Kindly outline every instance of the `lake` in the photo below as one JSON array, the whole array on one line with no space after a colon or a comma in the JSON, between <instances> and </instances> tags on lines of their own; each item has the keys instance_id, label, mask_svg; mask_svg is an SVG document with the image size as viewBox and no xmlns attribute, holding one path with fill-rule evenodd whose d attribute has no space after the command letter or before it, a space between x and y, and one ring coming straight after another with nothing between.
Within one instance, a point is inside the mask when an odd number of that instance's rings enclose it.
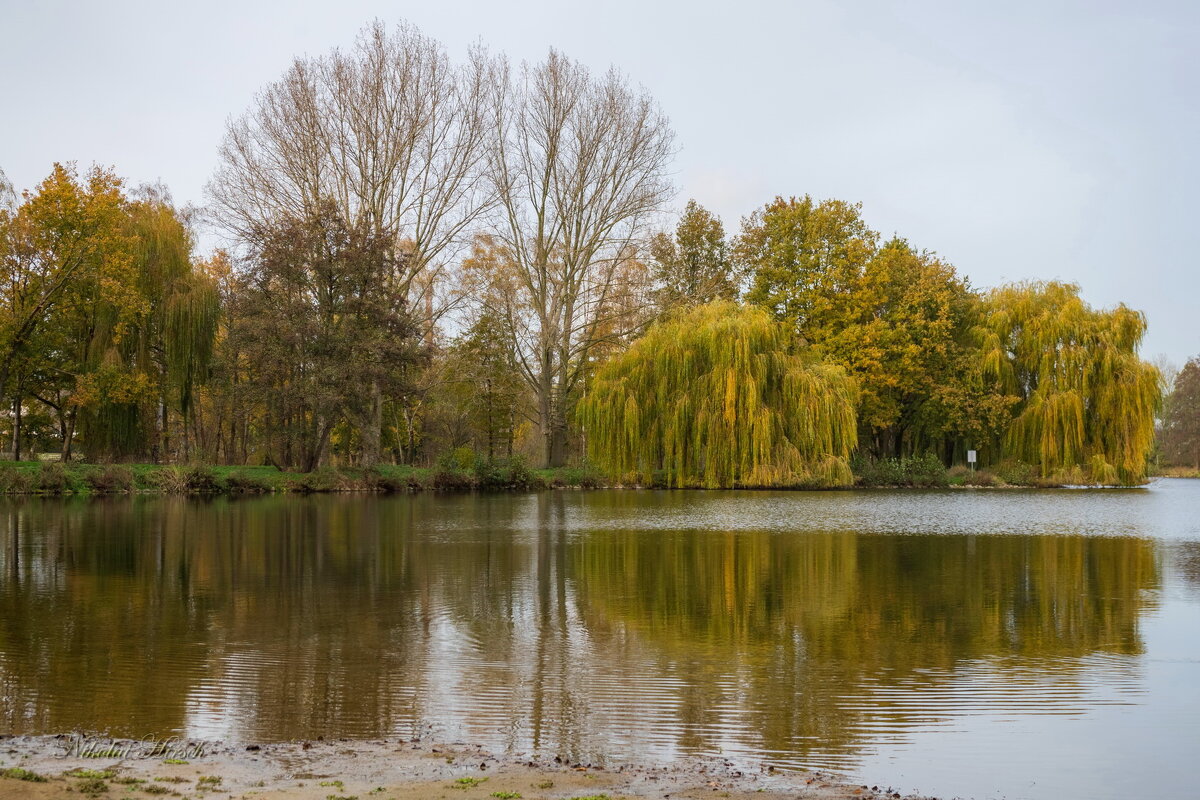
<instances>
[{"instance_id":1,"label":"lake","mask_svg":"<svg viewBox=\"0 0 1200 800\"><path fill-rule=\"evenodd\" d=\"M1200 749L1200 481L1160 480L1143 490L966 490L821 492L563 491L510 495L321 496L202 501L171 498L0 501L0 733L48 734L85 729L128 737L177 735L248 743L306 738L433 737L593 763L650 762L718 756L748 767L827 768L864 782L946 796L1015 798L1189 796L1194 792L1193 760Z\"/></svg>"}]
</instances>

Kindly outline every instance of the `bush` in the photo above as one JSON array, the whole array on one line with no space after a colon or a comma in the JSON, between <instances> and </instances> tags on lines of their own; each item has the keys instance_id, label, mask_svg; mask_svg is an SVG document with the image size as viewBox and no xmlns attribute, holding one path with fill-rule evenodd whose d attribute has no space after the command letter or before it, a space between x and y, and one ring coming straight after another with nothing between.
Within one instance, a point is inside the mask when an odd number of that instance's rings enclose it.
<instances>
[{"instance_id":1,"label":"bush","mask_svg":"<svg viewBox=\"0 0 1200 800\"><path fill-rule=\"evenodd\" d=\"M1031 486L1037 476L1034 468L1030 465L1020 461L1008 461L996 468L996 475L1005 483L1020 486Z\"/></svg>"},{"instance_id":2,"label":"bush","mask_svg":"<svg viewBox=\"0 0 1200 800\"><path fill-rule=\"evenodd\" d=\"M476 460L476 456L474 452L470 447L463 446L454 449L447 455L453 467L458 470L463 471L471 470L475 466Z\"/></svg>"},{"instance_id":3,"label":"bush","mask_svg":"<svg viewBox=\"0 0 1200 800\"><path fill-rule=\"evenodd\" d=\"M567 485L587 489L595 489L605 484L605 477L591 463L578 466L565 468L561 471L563 482Z\"/></svg>"},{"instance_id":4,"label":"bush","mask_svg":"<svg viewBox=\"0 0 1200 800\"><path fill-rule=\"evenodd\" d=\"M146 473L144 480L147 486L164 493L173 494L182 494L188 490L186 473L182 468L168 466L159 468Z\"/></svg>"},{"instance_id":5,"label":"bush","mask_svg":"<svg viewBox=\"0 0 1200 800\"><path fill-rule=\"evenodd\" d=\"M923 488L938 487L944 487L948 484L946 467L936 455L929 453L902 460L904 477L906 485Z\"/></svg>"},{"instance_id":6,"label":"bush","mask_svg":"<svg viewBox=\"0 0 1200 800\"><path fill-rule=\"evenodd\" d=\"M184 476L185 489L190 493L203 494L213 494L220 493L224 488L219 478L213 470L207 467L198 466L187 469Z\"/></svg>"},{"instance_id":7,"label":"bush","mask_svg":"<svg viewBox=\"0 0 1200 800\"><path fill-rule=\"evenodd\" d=\"M0 492L11 494L27 494L33 492L37 487L38 474L32 471L9 465L0 466Z\"/></svg>"},{"instance_id":8,"label":"bush","mask_svg":"<svg viewBox=\"0 0 1200 800\"><path fill-rule=\"evenodd\" d=\"M404 491L409 487L409 483L399 478L384 474L378 467L374 467L364 470L361 481L363 488L370 491L385 493L393 493Z\"/></svg>"},{"instance_id":9,"label":"bush","mask_svg":"<svg viewBox=\"0 0 1200 800\"><path fill-rule=\"evenodd\" d=\"M902 463L897 459L868 459L856 454L851 460L851 469L855 476L857 485L869 487L883 487L904 485L904 471Z\"/></svg>"},{"instance_id":10,"label":"bush","mask_svg":"<svg viewBox=\"0 0 1200 800\"><path fill-rule=\"evenodd\" d=\"M433 488L441 490L460 490L472 488L474 482L473 471L475 464L474 454L469 448L461 447L449 452L444 453L439 457L435 471L431 479L431 484ZM470 453L470 460L464 467L462 463L463 457Z\"/></svg>"},{"instance_id":11,"label":"bush","mask_svg":"<svg viewBox=\"0 0 1200 800\"><path fill-rule=\"evenodd\" d=\"M64 466L60 463L54 462L41 464L37 480L37 487L40 491L52 494L64 494L72 488L70 479Z\"/></svg>"},{"instance_id":12,"label":"bush","mask_svg":"<svg viewBox=\"0 0 1200 800\"><path fill-rule=\"evenodd\" d=\"M858 485L869 487L914 487L925 488L946 486L949 482L949 476L945 467L938 456L929 453L909 458L868 459L858 455L853 458L851 464Z\"/></svg>"},{"instance_id":13,"label":"bush","mask_svg":"<svg viewBox=\"0 0 1200 800\"><path fill-rule=\"evenodd\" d=\"M84 476L84 481L93 492L103 494L127 493L133 490L135 482L135 476L131 469L122 465L108 465L102 469L89 471Z\"/></svg>"},{"instance_id":14,"label":"bush","mask_svg":"<svg viewBox=\"0 0 1200 800\"><path fill-rule=\"evenodd\" d=\"M235 494L259 494L268 493L273 490L272 484L264 478L244 470L231 472L224 481L228 492Z\"/></svg>"},{"instance_id":15,"label":"bush","mask_svg":"<svg viewBox=\"0 0 1200 800\"><path fill-rule=\"evenodd\" d=\"M331 467L322 467L309 473L303 474L289 481L288 490L304 494L333 492L351 487L347 479L336 470Z\"/></svg>"},{"instance_id":16,"label":"bush","mask_svg":"<svg viewBox=\"0 0 1200 800\"><path fill-rule=\"evenodd\" d=\"M506 459L488 459L481 456L476 459L473 470L475 487L485 490L527 490L541 485L541 480L528 466L522 457L516 456Z\"/></svg>"},{"instance_id":17,"label":"bush","mask_svg":"<svg viewBox=\"0 0 1200 800\"><path fill-rule=\"evenodd\" d=\"M987 487L994 486L999 482L994 474L986 470L976 470L968 474L965 480L965 485L980 487Z\"/></svg>"},{"instance_id":18,"label":"bush","mask_svg":"<svg viewBox=\"0 0 1200 800\"><path fill-rule=\"evenodd\" d=\"M473 478L471 474L455 470L448 470L439 467L432 477L430 482L432 487L439 490L466 490L473 487Z\"/></svg>"}]
</instances>

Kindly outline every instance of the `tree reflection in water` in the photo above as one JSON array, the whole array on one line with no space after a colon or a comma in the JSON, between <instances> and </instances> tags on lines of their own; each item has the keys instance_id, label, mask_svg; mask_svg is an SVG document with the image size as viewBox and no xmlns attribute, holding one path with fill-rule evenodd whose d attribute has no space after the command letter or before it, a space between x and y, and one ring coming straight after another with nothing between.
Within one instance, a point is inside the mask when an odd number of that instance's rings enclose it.
<instances>
[{"instance_id":1,"label":"tree reflection in water","mask_svg":"<svg viewBox=\"0 0 1200 800\"><path fill-rule=\"evenodd\" d=\"M81 728L132 736L177 734L263 740L305 737L413 735L430 730L505 747L594 759L739 752L789 763L849 764L874 735L894 735L964 703L1042 713L1078 709L1098 671L1114 686L1136 689L1139 624L1161 583L1155 543L1146 539L1075 535L895 535L842 530L701 530L636 528L637 513L693 501L678 493L544 493L518 496L291 497L203 502L156 498L8 503L0 507L0 725L10 732L52 733Z\"/></svg>"}]
</instances>

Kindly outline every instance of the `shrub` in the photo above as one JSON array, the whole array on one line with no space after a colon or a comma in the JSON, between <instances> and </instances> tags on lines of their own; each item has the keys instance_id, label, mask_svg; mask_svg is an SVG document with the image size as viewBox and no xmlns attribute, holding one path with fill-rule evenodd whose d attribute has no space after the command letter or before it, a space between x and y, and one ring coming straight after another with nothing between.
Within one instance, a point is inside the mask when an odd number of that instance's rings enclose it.
<instances>
[{"instance_id":1,"label":"shrub","mask_svg":"<svg viewBox=\"0 0 1200 800\"><path fill-rule=\"evenodd\" d=\"M475 487L485 490L526 490L541 485L541 480L529 467L522 457L516 456L506 459L488 459L481 456L476 459L473 470Z\"/></svg>"},{"instance_id":2,"label":"shrub","mask_svg":"<svg viewBox=\"0 0 1200 800\"><path fill-rule=\"evenodd\" d=\"M274 487L263 477L244 470L240 470L231 473L226 477L225 484L228 491L234 494L259 494L271 492Z\"/></svg>"},{"instance_id":3,"label":"shrub","mask_svg":"<svg viewBox=\"0 0 1200 800\"><path fill-rule=\"evenodd\" d=\"M946 467L937 456L931 453L927 453L922 455L902 460L904 479L907 485L917 487L927 488L932 487L944 487L948 484Z\"/></svg>"},{"instance_id":4,"label":"shrub","mask_svg":"<svg viewBox=\"0 0 1200 800\"><path fill-rule=\"evenodd\" d=\"M464 490L472 488L473 484L472 474L455 470L439 468L431 478L431 484L434 489L443 490Z\"/></svg>"},{"instance_id":5,"label":"shrub","mask_svg":"<svg viewBox=\"0 0 1200 800\"><path fill-rule=\"evenodd\" d=\"M590 464L585 464L562 469L562 478L566 485L587 489L594 489L604 485L605 481L604 477L597 468Z\"/></svg>"},{"instance_id":6,"label":"shrub","mask_svg":"<svg viewBox=\"0 0 1200 800\"><path fill-rule=\"evenodd\" d=\"M223 486L219 478L213 470L207 467L196 466L186 470L184 477L185 488L189 493L204 494L214 494L219 493L223 490Z\"/></svg>"},{"instance_id":7,"label":"shrub","mask_svg":"<svg viewBox=\"0 0 1200 800\"><path fill-rule=\"evenodd\" d=\"M41 463L37 481L37 487L40 491L52 494L63 494L72 488L70 479L65 468L60 462Z\"/></svg>"},{"instance_id":8,"label":"shrub","mask_svg":"<svg viewBox=\"0 0 1200 800\"><path fill-rule=\"evenodd\" d=\"M856 477L856 483L861 486L874 487L899 486L904 484L904 469L902 463L897 459L868 459L857 455L852 459L851 468Z\"/></svg>"},{"instance_id":9,"label":"shrub","mask_svg":"<svg viewBox=\"0 0 1200 800\"><path fill-rule=\"evenodd\" d=\"M37 487L39 474L32 471L9 465L0 466L0 492L11 494L25 494L33 492Z\"/></svg>"},{"instance_id":10,"label":"shrub","mask_svg":"<svg viewBox=\"0 0 1200 800\"><path fill-rule=\"evenodd\" d=\"M1026 486L1032 485L1036 475L1032 466L1021 461L1007 461L995 469L996 475L1004 482L1011 485Z\"/></svg>"},{"instance_id":11,"label":"shrub","mask_svg":"<svg viewBox=\"0 0 1200 800\"><path fill-rule=\"evenodd\" d=\"M177 467L168 466L159 468L146 473L144 480L147 486L164 493L175 494L185 493L188 489L186 472L182 469Z\"/></svg>"},{"instance_id":12,"label":"shrub","mask_svg":"<svg viewBox=\"0 0 1200 800\"><path fill-rule=\"evenodd\" d=\"M949 476L945 467L937 456L930 453L906 458L873 459L857 456L852 460L851 467L858 485L869 487L907 486L925 488L946 486L949 482Z\"/></svg>"},{"instance_id":13,"label":"shrub","mask_svg":"<svg viewBox=\"0 0 1200 800\"><path fill-rule=\"evenodd\" d=\"M104 494L125 493L132 491L134 487L135 477L131 469L122 465L109 465L101 469L88 471L83 478L93 492Z\"/></svg>"},{"instance_id":14,"label":"shrub","mask_svg":"<svg viewBox=\"0 0 1200 800\"><path fill-rule=\"evenodd\" d=\"M985 487L995 486L999 481L992 472L985 470L976 470L972 472L969 472L965 479L965 484L970 486Z\"/></svg>"},{"instance_id":15,"label":"shrub","mask_svg":"<svg viewBox=\"0 0 1200 800\"><path fill-rule=\"evenodd\" d=\"M334 492L348 487L348 480L332 467L322 467L311 472L300 475L288 482L288 490L304 494Z\"/></svg>"},{"instance_id":16,"label":"shrub","mask_svg":"<svg viewBox=\"0 0 1200 800\"><path fill-rule=\"evenodd\" d=\"M384 474L380 468L372 467L363 471L360 482L365 490L386 493L393 493L405 490L408 485L405 481L393 476Z\"/></svg>"},{"instance_id":17,"label":"shrub","mask_svg":"<svg viewBox=\"0 0 1200 800\"><path fill-rule=\"evenodd\" d=\"M439 457L436 468L431 480L433 488L441 490L460 490L472 488L474 476L466 471L474 469L474 455L470 448L462 447L443 454ZM469 452L472 459L463 467L461 457Z\"/></svg>"}]
</instances>

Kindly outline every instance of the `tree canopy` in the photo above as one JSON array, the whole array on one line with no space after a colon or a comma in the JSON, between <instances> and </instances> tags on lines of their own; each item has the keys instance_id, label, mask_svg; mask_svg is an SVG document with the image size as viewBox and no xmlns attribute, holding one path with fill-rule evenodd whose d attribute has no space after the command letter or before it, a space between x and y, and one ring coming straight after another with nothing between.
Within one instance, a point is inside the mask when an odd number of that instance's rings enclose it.
<instances>
[{"instance_id":1,"label":"tree canopy","mask_svg":"<svg viewBox=\"0 0 1200 800\"><path fill-rule=\"evenodd\" d=\"M670 487L846 486L853 481L847 461L856 442L854 382L840 368L824 363L798 346L792 333L760 309L717 301L653 326L643 337L600 369L581 405L580 414L592 458L610 472L646 482L660 469Z\"/></svg>"},{"instance_id":2,"label":"tree canopy","mask_svg":"<svg viewBox=\"0 0 1200 800\"><path fill-rule=\"evenodd\" d=\"M1164 454L1170 463L1191 467L1200 471L1200 357L1192 357L1176 376L1171 392L1166 400L1163 418L1162 443Z\"/></svg>"},{"instance_id":3,"label":"tree canopy","mask_svg":"<svg viewBox=\"0 0 1200 800\"><path fill-rule=\"evenodd\" d=\"M978 335L980 366L999 391L1016 398L1014 417L1002 442L1005 455L1037 466L1044 477L1073 473L1090 482L1133 484L1144 479L1147 457L1153 442L1154 422L1161 400L1158 369L1138 358L1137 349L1146 328L1145 316L1122 305L1107 311L1093 309L1079 297L1079 286L1054 282L1017 284L994 290L987 296Z\"/></svg>"}]
</instances>

